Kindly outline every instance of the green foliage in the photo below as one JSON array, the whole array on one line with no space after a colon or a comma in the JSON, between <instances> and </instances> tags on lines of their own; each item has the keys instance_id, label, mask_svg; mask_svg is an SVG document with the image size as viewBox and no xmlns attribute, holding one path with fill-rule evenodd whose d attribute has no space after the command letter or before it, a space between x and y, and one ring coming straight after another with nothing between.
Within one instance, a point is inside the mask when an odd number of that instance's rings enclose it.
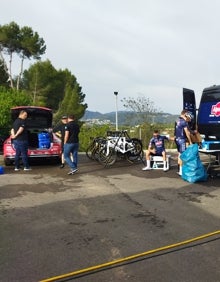
<instances>
[{"instance_id":1,"label":"green foliage","mask_svg":"<svg viewBox=\"0 0 220 282\"><path fill-rule=\"evenodd\" d=\"M91 142L92 139L96 137L106 137L106 134L108 130L111 130L109 126L108 125L100 126L89 126L83 125L80 129L79 139L80 145L80 150L81 152L85 152L87 148Z\"/></svg>"},{"instance_id":2,"label":"green foliage","mask_svg":"<svg viewBox=\"0 0 220 282\"><path fill-rule=\"evenodd\" d=\"M66 69L57 71L53 66L49 60L48 60L44 62L38 62L31 66L28 70L24 71L23 79L22 83L24 88L32 97L33 104L39 106L45 106L51 108L55 111L54 120L56 124L59 121L61 116L64 114L69 114L74 113L79 120L84 114L87 104L83 104L85 96L82 92L80 87L74 75L70 74L72 73Z\"/></svg>"},{"instance_id":3,"label":"green foliage","mask_svg":"<svg viewBox=\"0 0 220 282\"><path fill-rule=\"evenodd\" d=\"M13 53L14 52L19 52L19 35L20 29L18 25L14 22L10 22L12 23L6 25L0 26L0 42L1 50L3 50L9 54L9 55Z\"/></svg>"},{"instance_id":4,"label":"green foliage","mask_svg":"<svg viewBox=\"0 0 220 282\"><path fill-rule=\"evenodd\" d=\"M11 126L11 120L10 109L15 106L28 105L30 105L30 97L25 94L24 92L10 89L10 90L0 87L0 127L6 127Z\"/></svg>"},{"instance_id":5,"label":"green foliage","mask_svg":"<svg viewBox=\"0 0 220 282\"><path fill-rule=\"evenodd\" d=\"M148 124L146 123L141 126L129 127L130 126L125 127L121 127L120 130L127 130L128 133L131 138L137 138L141 140L142 140L143 147L144 151L148 146L149 142L152 137L153 133L154 130L158 129L162 135L167 135L168 133L171 137L173 136L174 126L173 124ZM111 126L107 125L99 126L94 125L92 126L88 126L84 124L81 128L79 137L80 139L80 151L84 153L91 142L92 139L96 137L106 137L107 131L113 131L116 129ZM165 143L167 149L171 149L176 148L176 145L174 141L169 141Z\"/></svg>"},{"instance_id":6,"label":"green foliage","mask_svg":"<svg viewBox=\"0 0 220 282\"><path fill-rule=\"evenodd\" d=\"M32 101L33 105L38 106L45 106L54 110L57 110L60 102L62 101L64 94L65 80L64 82L62 76L53 66L49 60L42 62L38 62L31 66L28 70L24 71L22 83L23 87L32 97Z\"/></svg>"},{"instance_id":7,"label":"green foliage","mask_svg":"<svg viewBox=\"0 0 220 282\"><path fill-rule=\"evenodd\" d=\"M7 25L0 25L0 73L1 77L0 82L0 86L7 86L7 81L10 81L10 87L14 90L14 81L11 72L12 56L15 52L21 59L21 67L19 75L17 77L17 91L22 85L22 89L27 93L18 92L9 93L4 91L5 102L1 104L0 113L4 117L0 122L4 124L8 121L7 111L14 105L27 105L44 106L50 108L55 112L54 117L56 123L63 114L74 114L79 119L83 116L87 106L84 102L85 96L82 92L82 88L78 83L75 76L70 73L67 69L63 70L56 70L49 60L43 62L39 62L33 65L23 73L23 63L24 59L40 59L41 55L45 53L46 47L43 39L39 37L38 33L33 31L32 28L25 26L21 28L14 21ZM3 56L3 54L9 55L9 67L7 67L6 61ZM28 99L28 103L24 98L24 97ZM17 98L20 94L20 100ZM12 101L9 99L13 97Z\"/></svg>"},{"instance_id":8,"label":"green foliage","mask_svg":"<svg viewBox=\"0 0 220 282\"><path fill-rule=\"evenodd\" d=\"M77 82L74 85L73 89L71 86L72 85L67 85L64 98L59 108L59 110L55 116L55 120L58 120L64 114L73 114L75 115L77 119L79 119L83 116L85 111L87 107L87 104L82 104L82 103L84 99L85 95L81 93L81 88Z\"/></svg>"},{"instance_id":9,"label":"green foliage","mask_svg":"<svg viewBox=\"0 0 220 282\"><path fill-rule=\"evenodd\" d=\"M21 59L21 63L20 72L17 76L17 89L19 89L20 82L23 71L23 63L24 59L29 59L31 58L36 59L40 59L41 55L45 54L46 46L43 39L39 37L38 32L33 32L32 28L26 26L21 28L14 21L9 24L5 25L0 25L0 54L3 61L5 68L5 72L7 70L10 81L10 87L14 89L14 83L11 71L12 67L12 56L15 52ZM7 66L6 61L3 56L2 51L9 56L9 66Z\"/></svg>"},{"instance_id":10,"label":"green foliage","mask_svg":"<svg viewBox=\"0 0 220 282\"><path fill-rule=\"evenodd\" d=\"M21 57L30 59L28 58L32 57L37 60L41 58L41 54L42 56L44 54L46 50L46 46L44 40L41 38L39 36L37 32L33 32L32 28L25 26L21 28L19 34L19 52L21 56Z\"/></svg>"},{"instance_id":11,"label":"green foliage","mask_svg":"<svg viewBox=\"0 0 220 282\"><path fill-rule=\"evenodd\" d=\"M4 63L1 59L0 62L0 85L5 87L9 88L9 84L8 81L9 77L6 71L4 65Z\"/></svg>"}]
</instances>

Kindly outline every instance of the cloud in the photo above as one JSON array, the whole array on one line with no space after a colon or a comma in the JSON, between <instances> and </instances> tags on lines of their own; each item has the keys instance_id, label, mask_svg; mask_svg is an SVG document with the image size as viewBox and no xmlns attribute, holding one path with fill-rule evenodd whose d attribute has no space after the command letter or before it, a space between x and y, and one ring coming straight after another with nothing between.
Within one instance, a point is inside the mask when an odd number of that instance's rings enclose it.
<instances>
[{"instance_id":1,"label":"cloud","mask_svg":"<svg viewBox=\"0 0 220 282\"><path fill-rule=\"evenodd\" d=\"M90 110L105 112L115 111L115 100L114 91L118 91L118 97L119 109L123 109L121 99L125 97L135 97L139 95L149 97L163 112L180 113L182 106L182 87L191 88L195 90L198 103L202 92L203 88L218 83L219 75L219 53L220 39L218 35L220 27L218 12L220 8L220 2L216 0L207 1L203 0L186 1L164 0L82 0L44 1L20 0L19 2L11 0L1 0L1 24L6 24L13 20L21 26L27 25L33 28L46 41L47 51L43 59L49 59L55 67L63 69L68 68L76 77L86 95L86 101Z\"/></svg>"}]
</instances>

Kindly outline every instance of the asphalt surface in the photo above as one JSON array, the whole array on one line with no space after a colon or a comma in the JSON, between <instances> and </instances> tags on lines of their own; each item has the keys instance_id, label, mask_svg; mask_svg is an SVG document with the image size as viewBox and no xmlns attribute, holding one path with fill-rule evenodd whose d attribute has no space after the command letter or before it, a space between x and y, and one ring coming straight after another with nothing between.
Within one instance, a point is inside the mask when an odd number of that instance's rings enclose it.
<instances>
[{"instance_id":1,"label":"asphalt surface","mask_svg":"<svg viewBox=\"0 0 220 282\"><path fill-rule=\"evenodd\" d=\"M196 183L192 184L182 180L177 174L175 152L172 156L170 171L166 172L160 170L142 171L143 163L131 164L124 160L120 160L109 168L105 168L96 162L87 159L85 155L81 154L79 160L79 170L75 175L67 176L68 168L61 169L55 164L38 163L32 164L32 171L28 172L23 171L14 172L13 167L5 167L5 174L0 175L0 282L26 282L39 281L112 261L177 243L209 233L220 230L220 178L209 178L207 182ZM71 276L65 279L52 281L76 281L107 282L111 281L154 282L215 282L220 281L220 234L188 244L148 255L108 268L78 276Z\"/></svg>"}]
</instances>

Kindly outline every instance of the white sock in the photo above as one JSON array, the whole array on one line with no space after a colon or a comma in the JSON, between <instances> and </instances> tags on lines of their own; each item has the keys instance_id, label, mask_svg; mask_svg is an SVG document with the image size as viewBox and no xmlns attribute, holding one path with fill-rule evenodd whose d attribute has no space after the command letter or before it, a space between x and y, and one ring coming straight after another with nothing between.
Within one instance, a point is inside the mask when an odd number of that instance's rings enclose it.
<instances>
[{"instance_id":1,"label":"white sock","mask_svg":"<svg viewBox=\"0 0 220 282\"><path fill-rule=\"evenodd\" d=\"M182 174L182 166L180 166L179 169L179 173Z\"/></svg>"},{"instance_id":2,"label":"white sock","mask_svg":"<svg viewBox=\"0 0 220 282\"><path fill-rule=\"evenodd\" d=\"M147 167L151 168L150 167L150 160L146 160L148 161L145 163L147 163Z\"/></svg>"},{"instance_id":3,"label":"white sock","mask_svg":"<svg viewBox=\"0 0 220 282\"><path fill-rule=\"evenodd\" d=\"M165 170L166 168L166 161L163 161L163 166Z\"/></svg>"}]
</instances>

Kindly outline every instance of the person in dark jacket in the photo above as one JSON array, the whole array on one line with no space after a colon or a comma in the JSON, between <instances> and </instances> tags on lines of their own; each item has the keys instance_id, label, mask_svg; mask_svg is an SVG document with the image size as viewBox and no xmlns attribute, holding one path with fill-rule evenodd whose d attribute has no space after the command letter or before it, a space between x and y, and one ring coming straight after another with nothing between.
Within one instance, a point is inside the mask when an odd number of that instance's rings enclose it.
<instances>
[{"instance_id":1,"label":"person in dark jacket","mask_svg":"<svg viewBox=\"0 0 220 282\"><path fill-rule=\"evenodd\" d=\"M78 159L79 139L79 135L80 129L78 124L75 120L75 116L73 115L69 115L68 118L68 122L65 127L64 146L64 158L66 162L69 166L71 170L70 171L68 174L71 175L78 171L78 167L77 169L78 163ZM73 157L73 160L71 160L71 153Z\"/></svg>"},{"instance_id":2,"label":"person in dark jacket","mask_svg":"<svg viewBox=\"0 0 220 282\"><path fill-rule=\"evenodd\" d=\"M18 118L14 121L13 126L11 132L11 138L12 138L16 153L15 156L15 171L19 171L20 169L20 158L21 156L22 160L24 166L24 170L27 171L31 170L28 160L28 134L26 122L27 116L27 112L23 110L19 113L19 114Z\"/></svg>"}]
</instances>

